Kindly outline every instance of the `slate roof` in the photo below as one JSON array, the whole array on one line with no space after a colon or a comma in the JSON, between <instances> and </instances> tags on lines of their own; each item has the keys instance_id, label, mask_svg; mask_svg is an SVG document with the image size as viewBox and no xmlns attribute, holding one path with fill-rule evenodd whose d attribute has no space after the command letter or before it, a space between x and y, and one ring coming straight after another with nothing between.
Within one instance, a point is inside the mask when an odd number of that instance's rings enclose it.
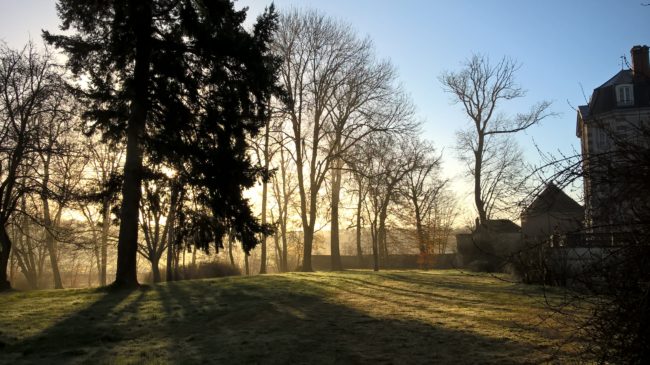
<instances>
[{"instance_id":1,"label":"slate roof","mask_svg":"<svg viewBox=\"0 0 650 365\"><path fill-rule=\"evenodd\" d=\"M633 72L630 68L625 70L622 70L615 75L606 82L597 88L601 88L623 84L630 84L634 83Z\"/></svg>"},{"instance_id":2,"label":"slate roof","mask_svg":"<svg viewBox=\"0 0 650 365\"><path fill-rule=\"evenodd\" d=\"M492 220L489 220L485 223L480 226L486 228L491 232L504 233L519 233L521 230L520 226L510 220L504 219L496 219Z\"/></svg>"},{"instance_id":3,"label":"slate roof","mask_svg":"<svg viewBox=\"0 0 650 365\"><path fill-rule=\"evenodd\" d=\"M524 211L521 215L532 215L543 214L549 212L563 212L572 213L570 212L580 213L584 211L583 207L565 193L553 183L549 183L546 187Z\"/></svg>"},{"instance_id":4,"label":"slate roof","mask_svg":"<svg viewBox=\"0 0 650 365\"><path fill-rule=\"evenodd\" d=\"M634 77L633 69L621 70L607 81L593 91L589 104L586 106L587 110L583 110L583 106L579 107L580 116L584 119L595 115L617 109L625 109L637 107L650 107L650 79L647 77ZM615 86L622 84L632 84L634 88L634 105L617 106Z\"/></svg>"}]
</instances>

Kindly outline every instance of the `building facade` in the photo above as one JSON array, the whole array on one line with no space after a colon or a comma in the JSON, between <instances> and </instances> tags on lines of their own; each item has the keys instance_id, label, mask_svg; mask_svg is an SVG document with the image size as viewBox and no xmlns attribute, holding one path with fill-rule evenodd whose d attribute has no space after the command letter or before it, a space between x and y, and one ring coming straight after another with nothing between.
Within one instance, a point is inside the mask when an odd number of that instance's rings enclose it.
<instances>
[{"instance_id":1,"label":"building facade","mask_svg":"<svg viewBox=\"0 0 650 365\"><path fill-rule=\"evenodd\" d=\"M582 206L566 194L558 187L554 183L549 183L545 188L521 214L521 221L522 237L525 243L530 244L547 241L554 235L563 235L581 232L584 218L584 210Z\"/></svg>"},{"instance_id":2,"label":"building facade","mask_svg":"<svg viewBox=\"0 0 650 365\"><path fill-rule=\"evenodd\" d=\"M648 150L650 138L650 70L648 46L635 46L631 49L632 65L631 69L623 69L603 84L595 89L587 105L580 106L577 113L576 134L581 141L581 147L583 166L585 204L585 224L588 231L595 233L625 231L634 220L635 206L639 197L635 192L639 181L633 177L636 169L646 169L646 156L638 156ZM647 202L648 197L640 197Z\"/></svg>"}]
</instances>

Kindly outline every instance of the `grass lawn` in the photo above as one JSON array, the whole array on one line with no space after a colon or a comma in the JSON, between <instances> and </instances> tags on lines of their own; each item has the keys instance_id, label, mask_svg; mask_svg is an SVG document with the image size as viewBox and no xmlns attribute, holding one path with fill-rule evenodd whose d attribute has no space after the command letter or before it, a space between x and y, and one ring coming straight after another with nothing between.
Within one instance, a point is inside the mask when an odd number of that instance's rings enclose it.
<instances>
[{"instance_id":1,"label":"grass lawn","mask_svg":"<svg viewBox=\"0 0 650 365\"><path fill-rule=\"evenodd\" d=\"M543 301L556 299L538 287L510 283L486 274L467 274L450 270L446 271L349 271L338 273L302 273L189 281L150 286L139 290L108 293L98 289L0 293L0 364L38 363L120 364L137 363L166 363L201 364L205 363L264 364L326 363L353 364L448 363L452 364L503 363L578 362L574 353L579 345L568 341L567 327L554 320Z\"/></svg>"}]
</instances>

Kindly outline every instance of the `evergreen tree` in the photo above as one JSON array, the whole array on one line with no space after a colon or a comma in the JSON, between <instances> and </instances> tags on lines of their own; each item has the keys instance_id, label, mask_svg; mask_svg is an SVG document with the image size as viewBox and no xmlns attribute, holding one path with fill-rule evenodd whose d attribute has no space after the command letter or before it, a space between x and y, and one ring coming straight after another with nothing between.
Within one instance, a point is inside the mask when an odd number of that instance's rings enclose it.
<instances>
[{"instance_id":1,"label":"evergreen tree","mask_svg":"<svg viewBox=\"0 0 650 365\"><path fill-rule=\"evenodd\" d=\"M242 196L242 190L253 185L262 174L262 169L253 165L247 155L247 136L257 134L267 118L267 103L275 89L276 60L270 56L268 45L276 23L276 17L272 7L259 18L251 35L243 27L247 9L236 11L232 2L225 0L116 0L108 1L60 0L57 7L62 23L61 29L76 31L71 35L54 35L46 31L43 35L47 41L63 49L68 57L68 66L74 74L84 78L75 88L78 96L89 103L83 117L89 122L90 132L99 128L107 139L125 139L127 147L122 190L117 270L114 287L137 287L136 257L139 207L141 195L143 153L147 154L153 162L165 162L176 167L199 192L198 200L210 208L217 246L226 227L233 227L247 252L257 244L256 234L266 230L254 217L248 203Z\"/></svg>"}]
</instances>

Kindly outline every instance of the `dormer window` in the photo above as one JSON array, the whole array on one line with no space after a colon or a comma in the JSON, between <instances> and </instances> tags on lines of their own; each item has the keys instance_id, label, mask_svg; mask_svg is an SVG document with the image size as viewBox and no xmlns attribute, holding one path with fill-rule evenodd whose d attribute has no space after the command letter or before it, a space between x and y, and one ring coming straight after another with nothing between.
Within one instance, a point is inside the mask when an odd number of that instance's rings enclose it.
<instances>
[{"instance_id":1,"label":"dormer window","mask_svg":"<svg viewBox=\"0 0 650 365\"><path fill-rule=\"evenodd\" d=\"M617 106L632 106L634 103L633 88L633 84L623 84L616 86L616 90Z\"/></svg>"}]
</instances>

